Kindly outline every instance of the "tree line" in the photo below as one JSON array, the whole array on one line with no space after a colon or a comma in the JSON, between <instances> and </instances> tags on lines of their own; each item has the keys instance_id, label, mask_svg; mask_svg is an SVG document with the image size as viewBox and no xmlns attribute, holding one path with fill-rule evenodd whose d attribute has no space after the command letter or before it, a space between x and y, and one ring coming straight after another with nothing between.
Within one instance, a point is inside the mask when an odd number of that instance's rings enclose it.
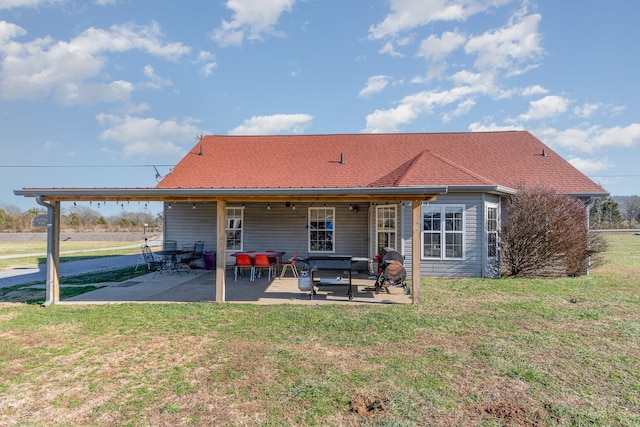
<instances>
[{"instance_id":1,"label":"tree line","mask_svg":"<svg viewBox=\"0 0 640 427\"><path fill-rule=\"evenodd\" d=\"M596 199L591 207L590 214L590 225L592 229L635 229L640 228L640 196L635 195L631 196L619 196Z\"/></svg>"},{"instance_id":2,"label":"tree line","mask_svg":"<svg viewBox=\"0 0 640 427\"><path fill-rule=\"evenodd\" d=\"M85 206L76 206L68 209L62 208L61 219L61 232L132 232L145 231L156 232L162 230L163 220L163 213L153 214L142 212L130 212L124 211L118 214L106 217L95 210ZM25 211L14 205L0 205L0 232L41 232L46 231L46 226L37 226L33 220L40 215L47 215L47 210L43 208L31 208Z\"/></svg>"}]
</instances>

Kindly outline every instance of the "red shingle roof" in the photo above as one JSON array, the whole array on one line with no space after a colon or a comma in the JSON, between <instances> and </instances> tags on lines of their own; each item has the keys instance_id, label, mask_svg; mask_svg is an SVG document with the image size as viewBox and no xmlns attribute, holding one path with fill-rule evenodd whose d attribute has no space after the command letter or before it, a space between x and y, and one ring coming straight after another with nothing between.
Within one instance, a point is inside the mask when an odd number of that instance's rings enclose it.
<instances>
[{"instance_id":1,"label":"red shingle roof","mask_svg":"<svg viewBox=\"0 0 640 427\"><path fill-rule=\"evenodd\" d=\"M159 188L337 188L425 186L499 186L517 188L524 184L544 184L564 193L602 194L607 192L576 169L543 143L526 131L467 133L365 134L262 136L205 136L156 187Z\"/></svg>"}]
</instances>

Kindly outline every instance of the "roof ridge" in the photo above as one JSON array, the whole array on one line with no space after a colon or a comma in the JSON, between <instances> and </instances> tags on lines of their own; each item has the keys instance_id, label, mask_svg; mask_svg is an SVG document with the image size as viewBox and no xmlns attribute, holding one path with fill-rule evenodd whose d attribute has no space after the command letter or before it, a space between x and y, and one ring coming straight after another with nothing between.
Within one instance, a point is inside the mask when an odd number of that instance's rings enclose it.
<instances>
[{"instance_id":1,"label":"roof ridge","mask_svg":"<svg viewBox=\"0 0 640 427\"><path fill-rule=\"evenodd\" d=\"M432 156L454 168L478 180L483 182L485 184L490 185L494 183L489 179L466 168L443 156L426 149L422 153L427 153Z\"/></svg>"},{"instance_id":2,"label":"roof ridge","mask_svg":"<svg viewBox=\"0 0 640 427\"><path fill-rule=\"evenodd\" d=\"M420 157L422 157L424 152L420 152L415 156L402 164L387 174L379 178L367 186L374 187L381 186L380 184L388 180L392 181L390 186L397 187L399 182L404 178L411 169L413 165L417 162ZM389 186L388 184L383 186Z\"/></svg>"},{"instance_id":3,"label":"roof ridge","mask_svg":"<svg viewBox=\"0 0 640 427\"><path fill-rule=\"evenodd\" d=\"M369 135L374 136L397 136L432 135L448 135L479 134L496 134L519 133L529 133L528 131L520 129L510 129L506 130L498 130L476 131L471 132L465 131L435 132L387 132L365 133L345 133L339 132L335 133L283 134L212 134L205 134L202 139L209 137L240 138L261 138L282 137L294 137L298 138L303 137L314 137L319 136L323 137L342 136L348 137L355 136L365 136Z\"/></svg>"}]
</instances>

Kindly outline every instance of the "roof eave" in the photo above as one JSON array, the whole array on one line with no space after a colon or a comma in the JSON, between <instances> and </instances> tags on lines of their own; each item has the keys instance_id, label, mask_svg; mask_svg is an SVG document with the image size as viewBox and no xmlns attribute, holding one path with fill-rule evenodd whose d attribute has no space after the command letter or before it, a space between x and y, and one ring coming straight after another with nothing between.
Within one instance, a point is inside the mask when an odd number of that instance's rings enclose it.
<instances>
[{"instance_id":1,"label":"roof eave","mask_svg":"<svg viewBox=\"0 0 640 427\"><path fill-rule=\"evenodd\" d=\"M486 193L502 195L509 195L517 193L517 190L509 187L498 185L448 185L448 193Z\"/></svg>"},{"instance_id":2,"label":"roof eave","mask_svg":"<svg viewBox=\"0 0 640 427\"><path fill-rule=\"evenodd\" d=\"M135 200L158 201L174 201L223 200L285 198L309 199L322 198L355 198L359 199L376 198L391 198L395 200L427 197L431 198L447 192L447 186L437 186L433 187L355 187L333 188L169 188L46 188L25 188L21 190L14 190L15 196L34 197L41 197L46 200L70 201L95 200L115 200L120 201Z\"/></svg>"}]
</instances>

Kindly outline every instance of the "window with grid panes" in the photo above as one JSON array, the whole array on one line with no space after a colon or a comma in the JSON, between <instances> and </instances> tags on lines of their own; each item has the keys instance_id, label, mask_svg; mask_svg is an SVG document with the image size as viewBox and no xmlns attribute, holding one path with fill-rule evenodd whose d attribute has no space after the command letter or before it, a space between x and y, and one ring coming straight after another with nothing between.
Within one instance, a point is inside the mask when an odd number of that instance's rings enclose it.
<instances>
[{"instance_id":1,"label":"window with grid panes","mask_svg":"<svg viewBox=\"0 0 640 427\"><path fill-rule=\"evenodd\" d=\"M397 205L391 205L387 206L376 206L376 222L377 244L377 253L381 253L383 248L388 248L397 249L396 241L397 231Z\"/></svg>"},{"instance_id":2,"label":"window with grid panes","mask_svg":"<svg viewBox=\"0 0 640 427\"><path fill-rule=\"evenodd\" d=\"M423 221L422 228L422 257L427 258L454 259L464 258L464 207L456 205L427 205L422 208Z\"/></svg>"},{"instance_id":3,"label":"window with grid panes","mask_svg":"<svg viewBox=\"0 0 640 427\"><path fill-rule=\"evenodd\" d=\"M334 252L335 248L335 208L329 207L310 207L308 216L309 242L309 252Z\"/></svg>"},{"instance_id":4,"label":"window with grid panes","mask_svg":"<svg viewBox=\"0 0 640 427\"><path fill-rule=\"evenodd\" d=\"M487 208L486 222L487 220L487 256L491 258L498 256L498 211L497 207L489 206Z\"/></svg>"},{"instance_id":5,"label":"window with grid panes","mask_svg":"<svg viewBox=\"0 0 640 427\"><path fill-rule=\"evenodd\" d=\"M229 250L240 251L243 247L243 213L244 209L241 207L226 207L226 249Z\"/></svg>"}]
</instances>

